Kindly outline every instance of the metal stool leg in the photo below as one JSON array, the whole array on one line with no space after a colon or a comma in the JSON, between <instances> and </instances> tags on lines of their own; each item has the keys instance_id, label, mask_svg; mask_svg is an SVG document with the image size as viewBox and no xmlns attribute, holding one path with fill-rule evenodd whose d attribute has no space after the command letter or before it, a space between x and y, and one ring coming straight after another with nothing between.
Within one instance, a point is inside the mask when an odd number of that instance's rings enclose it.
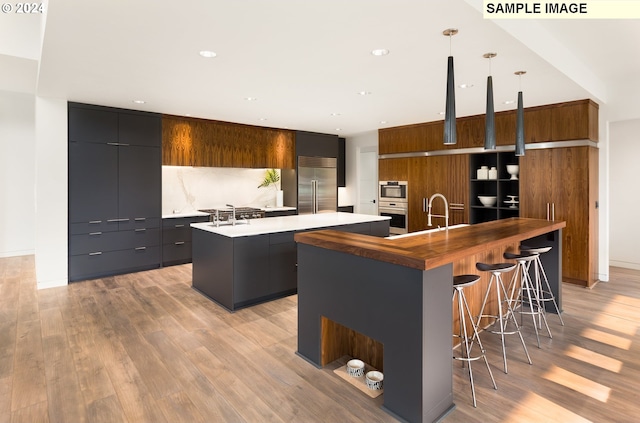
<instances>
[{"instance_id":1,"label":"metal stool leg","mask_svg":"<svg viewBox=\"0 0 640 423\"><path fill-rule=\"evenodd\" d=\"M475 280L469 278L476 275L464 275L459 277L454 277L454 284L453 301L457 299L460 334L461 344L460 342L461 357L452 357L455 359L468 363L469 378L472 392L473 406L477 407L474 381L471 362L482 358L484 361L491 379L494 389L498 389L486 356L486 352L481 341L463 289L465 286L469 286L476 283L480 279L479 275ZM480 349L480 354L476 356L471 355L474 342L477 342ZM467 316L471 325L473 336L469 338L467 326Z\"/></svg>"}]
</instances>

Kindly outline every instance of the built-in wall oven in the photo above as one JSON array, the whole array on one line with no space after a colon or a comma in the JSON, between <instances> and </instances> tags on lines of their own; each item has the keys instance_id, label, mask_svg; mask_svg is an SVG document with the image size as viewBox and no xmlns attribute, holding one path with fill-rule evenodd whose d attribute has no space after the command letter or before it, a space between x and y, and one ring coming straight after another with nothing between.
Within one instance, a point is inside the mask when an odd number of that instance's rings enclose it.
<instances>
[{"instance_id":1,"label":"built-in wall oven","mask_svg":"<svg viewBox=\"0 0 640 423\"><path fill-rule=\"evenodd\" d=\"M378 210L380 216L386 216L391 218L389 230L390 234L404 234L408 232L408 214L407 191L407 181L379 181L379 203Z\"/></svg>"},{"instance_id":2,"label":"built-in wall oven","mask_svg":"<svg viewBox=\"0 0 640 423\"><path fill-rule=\"evenodd\" d=\"M398 202L396 201L407 202L407 181L379 181L379 201Z\"/></svg>"},{"instance_id":3,"label":"built-in wall oven","mask_svg":"<svg viewBox=\"0 0 640 423\"><path fill-rule=\"evenodd\" d=\"M381 201L378 208L380 216L386 216L391 218L389 232L391 234L406 234L408 230L407 202L393 202Z\"/></svg>"}]
</instances>

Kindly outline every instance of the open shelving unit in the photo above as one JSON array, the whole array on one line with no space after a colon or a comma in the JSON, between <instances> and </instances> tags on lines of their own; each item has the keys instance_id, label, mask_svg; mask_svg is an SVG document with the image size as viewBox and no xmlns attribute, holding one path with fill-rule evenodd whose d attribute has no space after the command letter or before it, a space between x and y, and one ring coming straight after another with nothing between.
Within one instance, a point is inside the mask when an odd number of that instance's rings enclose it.
<instances>
[{"instance_id":1,"label":"open shelving unit","mask_svg":"<svg viewBox=\"0 0 640 423\"><path fill-rule=\"evenodd\" d=\"M515 196L519 202L519 179L511 179L511 175L507 171L507 165L519 164L519 158L512 152L488 152L484 153L470 154L469 158L470 174L470 223L472 224L513 217L519 217L519 203L513 204L508 203L509 196ZM497 179L477 179L477 171L481 166L496 167L497 171ZM496 196L497 200L495 206L487 207L479 201L478 196Z\"/></svg>"}]
</instances>

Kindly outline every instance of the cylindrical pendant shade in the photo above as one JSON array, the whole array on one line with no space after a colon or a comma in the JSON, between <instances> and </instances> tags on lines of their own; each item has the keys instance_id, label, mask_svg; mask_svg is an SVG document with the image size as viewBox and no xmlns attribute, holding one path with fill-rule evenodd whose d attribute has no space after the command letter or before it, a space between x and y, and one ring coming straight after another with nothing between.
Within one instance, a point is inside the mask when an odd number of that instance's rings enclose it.
<instances>
[{"instance_id":1,"label":"cylindrical pendant shade","mask_svg":"<svg viewBox=\"0 0 640 423\"><path fill-rule=\"evenodd\" d=\"M453 56L448 56L447 82L444 128L444 145L451 145L456 144L457 140L455 107L455 92L454 73Z\"/></svg>"},{"instance_id":2,"label":"cylindrical pendant shade","mask_svg":"<svg viewBox=\"0 0 640 423\"><path fill-rule=\"evenodd\" d=\"M488 76L487 81L486 107L485 124L485 134L484 149L488 150L492 150L496 149L495 119L493 95L492 76Z\"/></svg>"},{"instance_id":3,"label":"cylindrical pendant shade","mask_svg":"<svg viewBox=\"0 0 640 423\"><path fill-rule=\"evenodd\" d=\"M516 156L525 156L525 148L524 125L523 97L522 91L518 91L518 99L516 121L516 129L515 152Z\"/></svg>"}]
</instances>

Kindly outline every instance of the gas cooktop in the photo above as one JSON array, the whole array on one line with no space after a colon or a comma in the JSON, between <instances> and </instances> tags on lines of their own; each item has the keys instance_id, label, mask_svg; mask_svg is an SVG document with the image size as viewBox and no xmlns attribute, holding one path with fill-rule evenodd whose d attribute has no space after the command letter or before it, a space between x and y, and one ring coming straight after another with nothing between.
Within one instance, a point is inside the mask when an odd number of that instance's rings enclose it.
<instances>
[{"instance_id":1,"label":"gas cooktop","mask_svg":"<svg viewBox=\"0 0 640 423\"><path fill-rule=\"evenodd\" d=\"M238 220L242 219L246 219L265 218L265 212L261 209L249 207L235 207L235 218ZM202 209L198 211L211 214L212 222L217 214L219 221L227 221L233 212L232 208L226 208Z\"/></svg>"}]
</instances>

